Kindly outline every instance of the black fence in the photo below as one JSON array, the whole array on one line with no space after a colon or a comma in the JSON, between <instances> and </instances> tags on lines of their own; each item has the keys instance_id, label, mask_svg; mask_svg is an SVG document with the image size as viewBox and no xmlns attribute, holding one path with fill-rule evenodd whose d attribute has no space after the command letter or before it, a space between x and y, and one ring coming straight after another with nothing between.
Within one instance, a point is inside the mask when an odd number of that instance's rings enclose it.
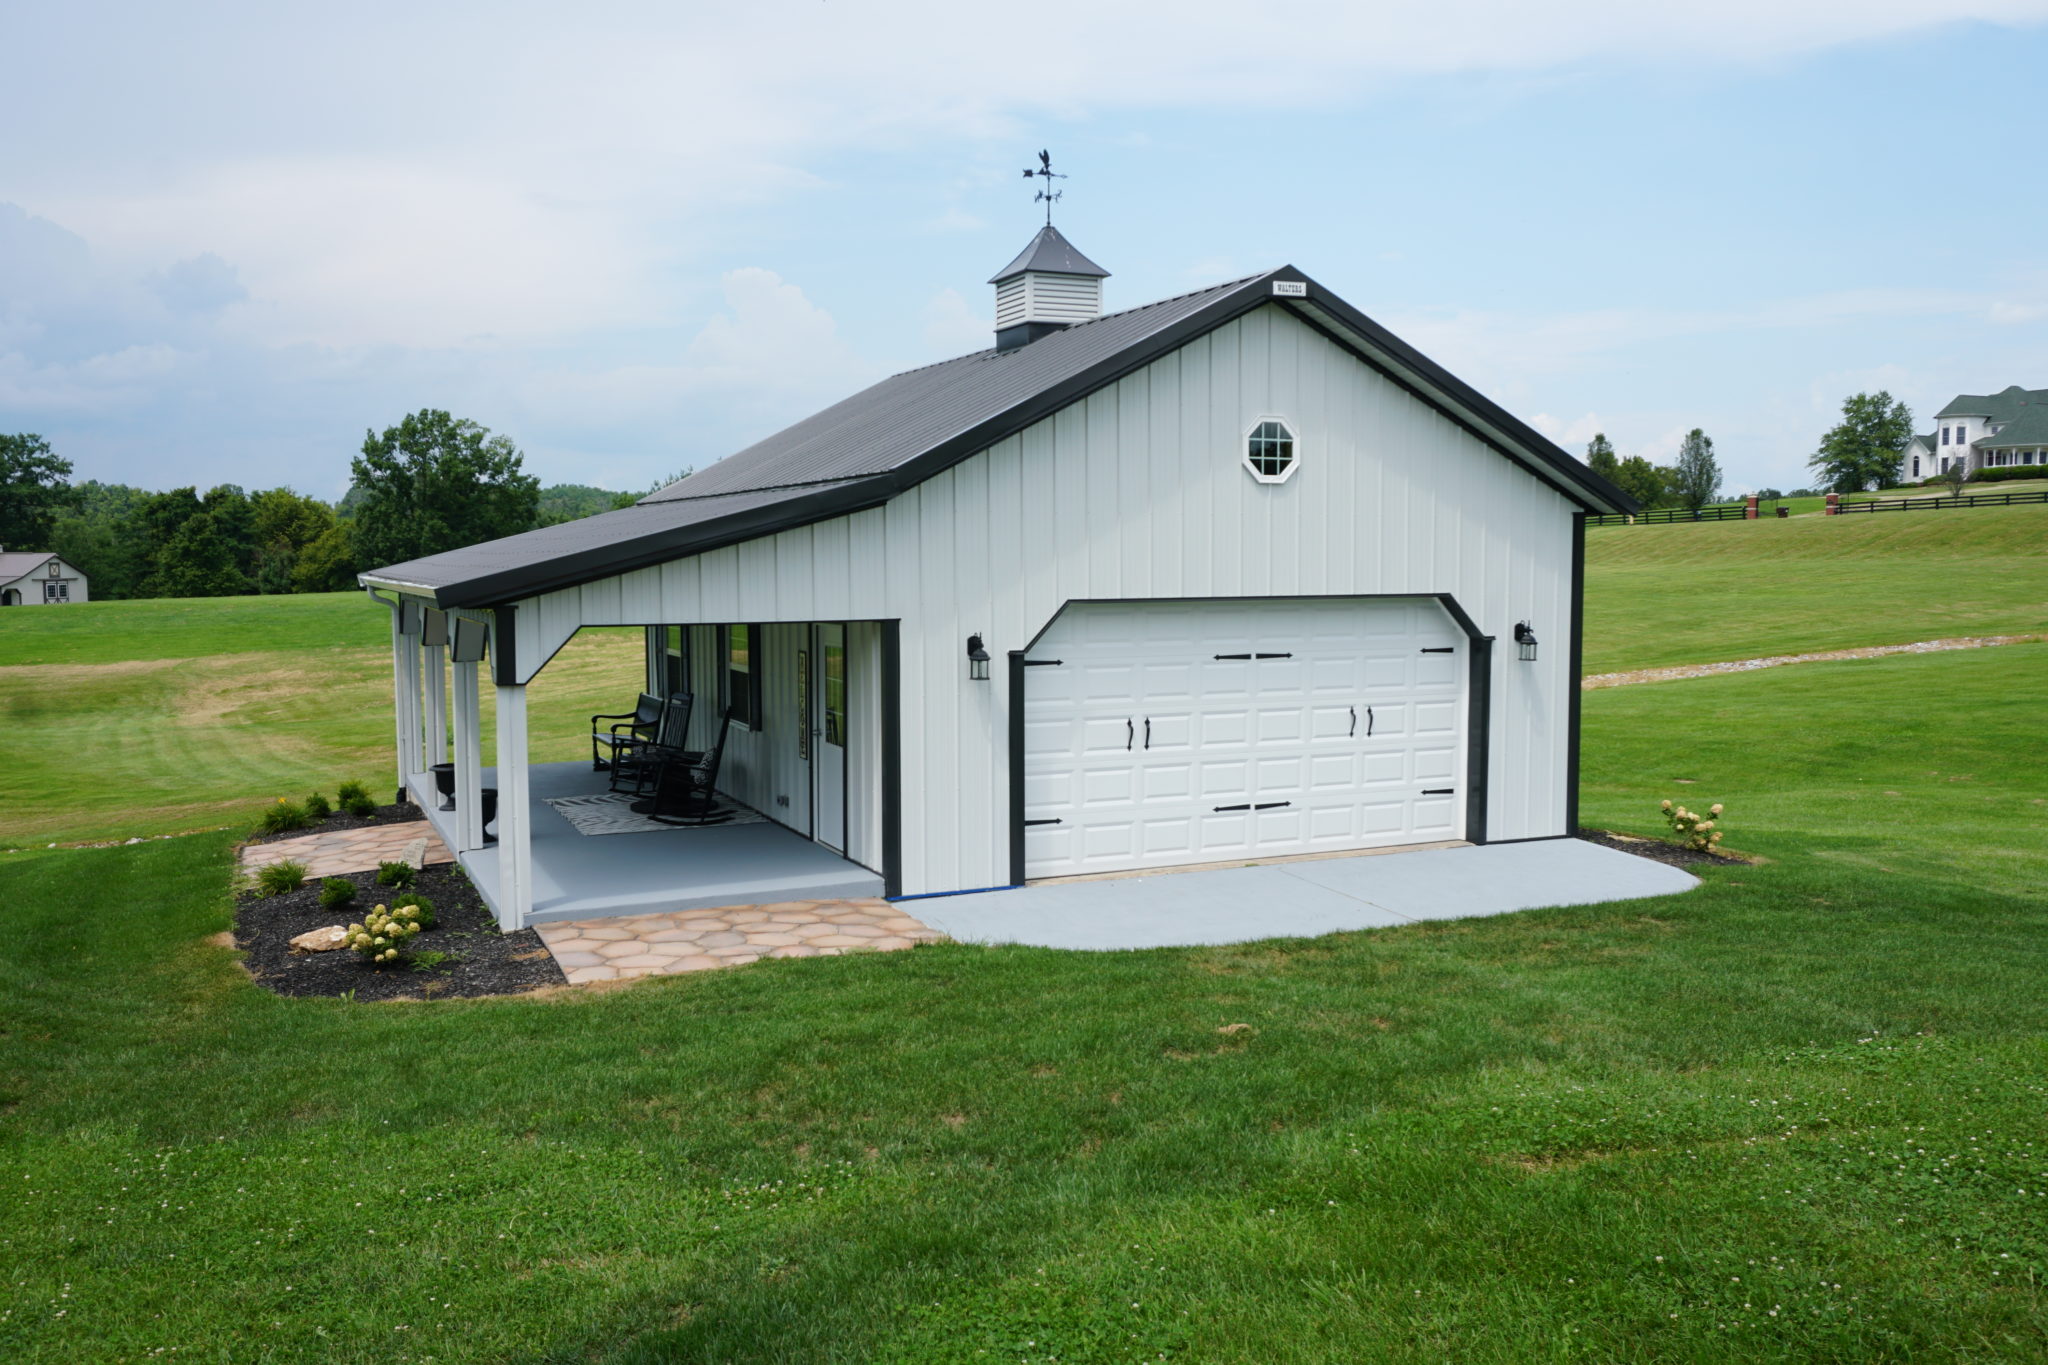
<instances>
[{"instance_id":1,"label":"black fence","mask_svg":"<svg viewBox=\"0 0 2048 1365\"><path fill-rule=\"evenodd\" d=\"M2048 489L2026 491L1888 499L1838 503L1835 510L1838 515L1917 510L1935 510L1980 506L1999 506L2048 503ZM1633 515L1611 514L1587 517L1588 526L1668 524L1681 522L1739 520L1746 519L1747 509L1741 505L1719 505L1694 510L1678 509L1654 509ZM1759 519L1771 519L1776 516L1769 502L1759 507Z\"/></svg>"},{"instance_id":2,"label":"black fence","mask_svg":"<svg viewBox=\"0 0 2048 1365\"><path fill-rule=\"evenodd\" d=\"M1742 504L1709 506L1695 510L1667 508L1647 510L1633 515L1609 514L1587 517L1587 525L1594 526L1636 524L1667 524L1677 522L1741 520L1746 518L1746 509Z\"/></svg>"},{"instance_id":3,"label":"black fence","mask_svg":"<svg viewBox=\"0 0 2048 1365\"><path fill-rule=\"evenodd\" d=\"M2048 489L2027 491L1881 500L1838 504L1837 514L1868 513L1890 510L1931 510L1961 507L2048 503Z\"/></svg>"}]
</instances>

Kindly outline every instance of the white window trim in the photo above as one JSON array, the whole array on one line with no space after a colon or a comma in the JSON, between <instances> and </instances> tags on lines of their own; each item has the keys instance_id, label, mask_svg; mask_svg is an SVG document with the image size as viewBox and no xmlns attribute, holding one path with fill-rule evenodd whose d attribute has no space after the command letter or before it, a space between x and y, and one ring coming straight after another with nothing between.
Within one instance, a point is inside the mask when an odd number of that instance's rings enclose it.
<instances>
[{"instance_id":1,"label":"white window trim","mask_svg":"<svg viewBox=\"0 0 2048 1365\"><path fill-rule=\"evenodd\" d=\"M1257 482L1268 486L1286 483L1299 468L1303 459L1302 440L1298 426L1292 419L1280 414L1266 413L1255 418L1244 427L1237 444L1241 467ZM1286 429L1290 439L1292 456L1286 468L1277 474L1264 474L1251 461L1249 442L1260 426L1268 422L1278 423Z\"/></svg>"}]
</instances>

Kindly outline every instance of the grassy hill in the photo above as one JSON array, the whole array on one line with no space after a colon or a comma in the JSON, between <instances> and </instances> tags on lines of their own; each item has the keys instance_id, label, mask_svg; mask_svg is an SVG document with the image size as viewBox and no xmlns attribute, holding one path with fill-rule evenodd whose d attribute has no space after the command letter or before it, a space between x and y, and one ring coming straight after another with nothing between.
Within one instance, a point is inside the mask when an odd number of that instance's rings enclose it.
<instances>
[{"instance_id":1,"label":"grassy hill","mask_svg":"<svg viewBox=\"0 0 2048 1365\"><path fill-rule=\"evenodd\" d=\"M1587 532L1586 670L1591 673L1968 635L2048 631L2048 505L1932 512L1595 528Z\"/></svg>"}]
</instances>

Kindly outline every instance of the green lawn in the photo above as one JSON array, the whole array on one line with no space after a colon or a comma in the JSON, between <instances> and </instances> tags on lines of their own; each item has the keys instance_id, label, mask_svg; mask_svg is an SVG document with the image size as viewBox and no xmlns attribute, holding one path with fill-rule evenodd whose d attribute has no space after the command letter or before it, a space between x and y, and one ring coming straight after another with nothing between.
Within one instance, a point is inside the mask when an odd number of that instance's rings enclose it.
<instances>
[{"instance_id":1,"label":"green lawn","mask_svg":"<svg viewBox=\"0 0 2048 1365\"><path fill-rule=\"evenodd\" d=\"M1731 843L1768 861L1708 872L1703 889L1653 901L1232 948L1096 955L957 947L759 966L549 999L378 1006L271 998L203 938L226 926L227 837L0 856L10 951L1 958L0 1203L0 1358L31 1363L123 1360L752 1362L1181 1361L2038 1361L2048 1354L2048 905L2038 646L1800 667L1587 695L1586 817L1648 833L1659 798L1727 802Z\"/></svg>"},{"instance_id":2,"label":"green lawn","mask_svg":"<svg viewBox=\"0 0 2048 1365\"><path fill-rule=\"evenodd\" d=\"M1589 673L1961 636L2048 631L2048 505L1885 515L1599 528L1587 532L1587 617L1584 660Z\"/></svg>"},{"instance_id":3,"label":"green lawn","mask_svg":"<svg viewBox=\"0 0 2048 1365\"><path fill-rule=\"evenodd\" d=\"M336 649L381 649L389 660L389 611L360 592L225 598L127 600L80 603L55 609L0 612L0 665L82 665L262 653L303 653Z\"/></svg>"}]
</instances>

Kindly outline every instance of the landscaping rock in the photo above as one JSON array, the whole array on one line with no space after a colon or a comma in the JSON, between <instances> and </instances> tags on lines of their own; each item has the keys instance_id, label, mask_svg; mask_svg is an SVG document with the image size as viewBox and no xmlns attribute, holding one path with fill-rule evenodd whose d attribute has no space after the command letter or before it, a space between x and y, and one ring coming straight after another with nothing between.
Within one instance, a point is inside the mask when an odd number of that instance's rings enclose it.
<instances>
[{"instance_id":1,"label":"landscaping rock","mask_svg":"<svg viewBox=\"0 0 2048 1365\"><path fill-rule=\"evenodd\" d=\"M323 952L340 949L346 946L346 930L341 926L327 926L297 935L289 940L289 949L295 953Z\"/></svg>"},{"instance_id":2,"label":"landscaping rock","mask_svg":"<svg viewBox=\"0 0 2048 1365\"><path fill-rule=\"evenodd\" d=\"M404 847L399 859L416 870L424 870L429 840L423 837L411 841Z\"/></svg>"}]
</instances>

